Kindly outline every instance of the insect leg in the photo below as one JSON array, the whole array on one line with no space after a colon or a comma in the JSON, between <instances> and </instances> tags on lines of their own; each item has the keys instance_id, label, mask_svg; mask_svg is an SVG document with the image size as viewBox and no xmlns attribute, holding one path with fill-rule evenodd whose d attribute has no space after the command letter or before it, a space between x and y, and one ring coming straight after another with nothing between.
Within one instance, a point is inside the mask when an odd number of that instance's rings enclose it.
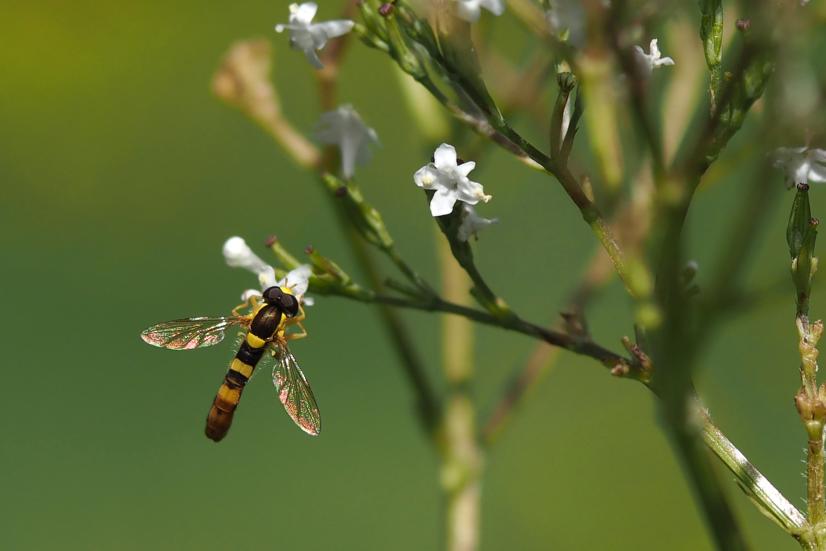
<instances>
[{"instance_id":1,"label":"insect leg","mask_svg":"<svg viewBox=\"0 0 826 551\"><path fill-rule=\"evenodd\" d=\"M244 302L238 305L231 311L232 315L236 316L240 316L244 315L240 313L240 310L246 308L253 310L257 307L258 303L258 298L255 296L251 296Z\"/></svg>"},{"instance_id":2,"label":"insect leg","mask_svg":"<svg viewBox=\"0 0 826 551\"><path fill-rule=\"evenodd\" d=\"M294 325L300 328L300 332L297 332L284 335L284 338L289 341L290 340L296 340L304 338L308 336L308 333L305 327L299 321L295 321Z\"/></svg>"}]
</instances>

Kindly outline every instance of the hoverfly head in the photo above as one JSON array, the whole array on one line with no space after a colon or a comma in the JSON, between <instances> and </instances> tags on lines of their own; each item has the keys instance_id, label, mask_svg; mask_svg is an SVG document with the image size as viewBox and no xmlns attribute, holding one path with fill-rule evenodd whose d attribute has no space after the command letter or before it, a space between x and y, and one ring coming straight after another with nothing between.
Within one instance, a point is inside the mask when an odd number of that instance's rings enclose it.
<instances>
[{"instance_id":1,"label":"hoverfly head","mask_svg":"<svg viewBox=\"0 0 826 551\"><path fill-rule=\"evenodd\" d=\"M279 304L284 312L288 317L293 317L298 314L299 310L299 303L298 299L294 295L287 293L282 293L281 298Z\"/></svg>"},{"instance_id":2,"label":"hoverfly head","mask_svg":"<svg viewBox=\"0 0 826 551\"><path fill-rule=\"evenodd\" d=\"M267 304L278 305L280 306L283 294L283 292L279 286L273 286L266 289L263 293L263 298Z\"/></svg>"}]
</instances>

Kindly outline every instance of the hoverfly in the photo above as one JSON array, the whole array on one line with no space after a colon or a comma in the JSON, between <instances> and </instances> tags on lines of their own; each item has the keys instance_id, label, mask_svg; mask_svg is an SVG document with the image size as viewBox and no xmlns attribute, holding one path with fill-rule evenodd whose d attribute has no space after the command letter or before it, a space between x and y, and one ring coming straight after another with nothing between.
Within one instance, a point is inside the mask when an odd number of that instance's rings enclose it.
<instances>
[{"instance_id":1,"label":"hoverfly","mask_svg":"<svg viewBox=\"0 0 826 551\"><path fill-rule=\"evenodd\" d=\"M272 376L279 398L287 413L304 432L314 436L320 433L320 414L314 395L303 373L287 345L288 341L306 337L307 333L301 322L306 318L299 296L283 281L266 289L263 293L248 297L226 317L197 317L174 320L153 325L142 332L141 337L147 344L173 350L188 350L215 345L223 340L226 330L236 327L245 331L238 350L214 399L207 418L205 434L216 443L224 438L229 429L244 388L257 366L273 363ZM246 307L249 313L240 313ZM286 331L291 328L296 328L291 332Z\"/></svg>"}]
</instances>

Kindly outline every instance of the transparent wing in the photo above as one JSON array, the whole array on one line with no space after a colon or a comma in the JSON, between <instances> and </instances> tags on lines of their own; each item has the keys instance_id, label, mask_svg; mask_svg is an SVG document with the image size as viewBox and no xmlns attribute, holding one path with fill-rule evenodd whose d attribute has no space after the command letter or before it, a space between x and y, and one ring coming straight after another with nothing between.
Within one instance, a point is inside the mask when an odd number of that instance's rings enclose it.
<instances>
[{"instance_id":1,"label":"transparent wing","mask_svg":"<svg viewBox=\"0 0 826 551\"><path fill-rule=\"evenodd\" d=\"M319 434L321 426L319 409L309 384L294 357L284 344L276 344L272 350L272 354L275 361L273 368L273 381L281 402L289 415L298 426L305 432L314 436Z\"/></svg>"},{"instance_id":2,"label":"transparent wing","mask_svg":"<svg viewBox=\"0 0 826 551\"><path fill-rule=\"evenodd\" d=\"M154 346L175 350L186 350L214 345L222 341L228 328L235 326L248 326L251 318L247 316L233 316L231 317L198 317L174 320L153 325L142 332L141 337L144 342Z\"/></svg>"}]
</instances>

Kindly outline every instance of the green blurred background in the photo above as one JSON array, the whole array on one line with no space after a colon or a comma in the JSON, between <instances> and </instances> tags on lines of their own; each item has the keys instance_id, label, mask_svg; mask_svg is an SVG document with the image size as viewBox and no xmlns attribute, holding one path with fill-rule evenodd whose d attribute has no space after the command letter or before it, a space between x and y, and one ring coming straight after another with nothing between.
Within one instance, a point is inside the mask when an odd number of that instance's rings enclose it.
<instances>
[{"instance_id":1,"label":"green blurred background","mask_svg":"<svg viewBox=\"0 0 826 551\"><path fill-rule=\"evenodd\" d=\"M225 313L252 282L248 273L224 267L220 251L224 238L240 233L265 259L264 238L273 233L296 252L310 243L358 275L323 193L311 175L299 171L257 127L210 95L210 77L229 44L240 38L267 36L275 46L275 76L286 111L299 129L309 132L318 115L315 84L308 64L271 27L286 20L287 1L207 4L190 2L41 2L12 5L3 18L0 54L0 162L4 389L0 478L0 547L7 549L437 549L443 541L438 459L416 423L410 392L371 307L321 297L308 314L310 338L292 347L316 390L325 428L316 440L303 435L285 416L266 375L253 379L228 439L216 446L202 435L205 415L231 355L230 345L186 353L159 351L143 344L137 334L150 323L183 316ZM482 510L482 549L709 549L710 541L659 423L651 394L639 385L614 379L593 362L565 353L487 457ZM728 320L704 354L699 386L721 428L795 504L803 508L802 449L805 441L791 399L799 384L791 286L785 295ZM556 183L524 168L498 149L489 151L474 174L496 198L480 212L502 219L477 245L477 258L491 284L527 319L550 323L593 248L593 239ZM410 177L435 144L422 141L404 108L390 63L379 54L354 43L343 72L340 99L353 103L382 139L373 163L358 172L365 193L383 213L405 256L432 281L437 281L434 226ZM763 176L777 180L776 197L747 279L755 285L782 278L788 267L783 225L792 194L783 195L780 174L765 172L764 152L773 146L801 144L817 124L780 136L758 111L720 161L732 172L700 194L690 222L692 252L702 269L712 264L745 189ZM536 343L520 336L479 327L476 347L478 376L473 390L483 408L495 398L510 371L526 360ZM620 336L630 333L630 309L622 288L614 282L588 309L595 339L617 350ZM757 549L795 549L795 543L755 510L726 473L722 474L750 540ZM404 313L434 379L439 374L439 322L435 316ZM494 33L517 58L531 40L505 16ZM822 32L804 30L791 41L812 58L824 44ZM824 79L804 57L794 57L821 96ZM679 59L681 46L664 39L663 52ZM813 300L813 314L825 311L822 286ZM813 197L816 216L826 206L817 189ZM337 10L325 3L320 16L332 19Z\"/></svg>"}]
</instances>

